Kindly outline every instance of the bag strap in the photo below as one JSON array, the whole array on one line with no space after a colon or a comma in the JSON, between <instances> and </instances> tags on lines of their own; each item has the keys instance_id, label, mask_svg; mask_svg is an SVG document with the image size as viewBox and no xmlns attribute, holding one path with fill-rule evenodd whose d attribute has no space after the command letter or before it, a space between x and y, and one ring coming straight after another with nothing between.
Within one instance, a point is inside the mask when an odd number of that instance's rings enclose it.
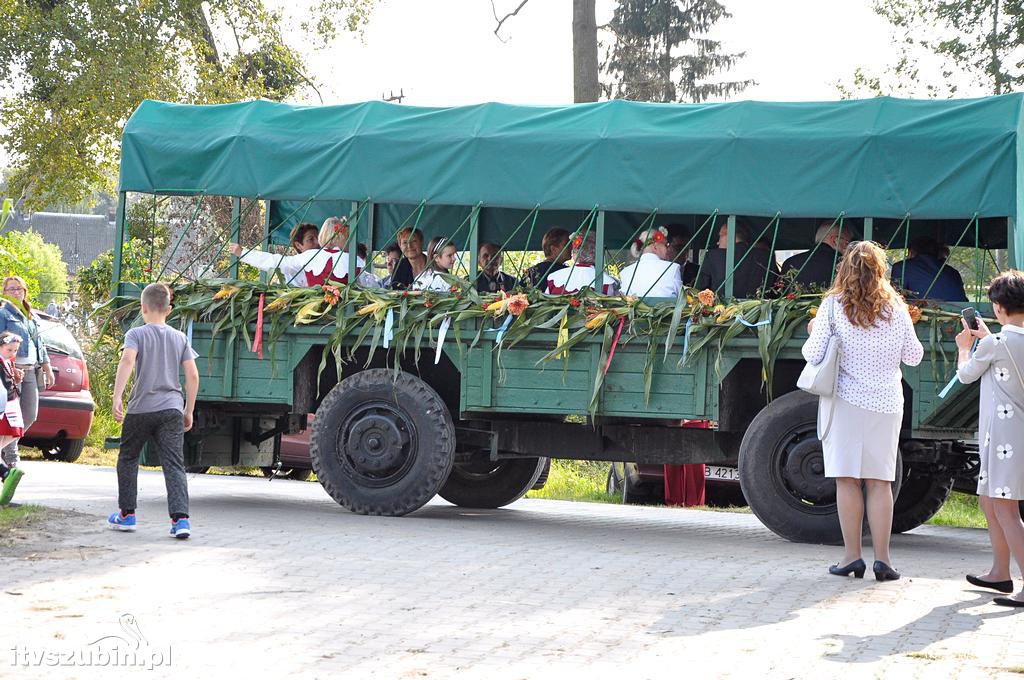
<instances>
[{"instance_id":1,"label":"bag strap","mask_svg":"<svg viewBox=\"0 0 1024 680\"><path fill-rule=\"evenodd\" d=\"M1004 342L1002 343L1013 366L1023 389L1024 389L1024 377L1022 375L1017 363L1014 358L1009 348L1008 343Z\"/></svg>"}]
</instances>

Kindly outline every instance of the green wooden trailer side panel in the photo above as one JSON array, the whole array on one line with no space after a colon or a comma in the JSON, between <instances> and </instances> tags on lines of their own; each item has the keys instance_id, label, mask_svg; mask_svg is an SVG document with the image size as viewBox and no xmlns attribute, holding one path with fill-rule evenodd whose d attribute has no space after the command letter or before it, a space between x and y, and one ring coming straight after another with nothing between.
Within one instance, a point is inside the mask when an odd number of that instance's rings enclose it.
<instances>
[{"instance_id":1,"label":"green wooden trailer side panel","mask_svg":"<svg viewBox=\"0 0 1024 680\"><path fill-rule=\"evenodd\" d=\"M450 339L443 349L461 372L460 411L471 416L485 417L497 414L588 415L596 376L606 368L601 358L601 336L583 342L570 350L568 359L541 360L557 343L556 333L542 332L498 353L491 338L483 340L475 348L459 347ZM660 345L655 360L649 400L645 399L643 370L647 357L646 344L636 340L619 345L604 380L596 413L601 416L641 419L719 419L720 382L744 359L759 360L756 337L742 336L733 340L719 359L714 350L705 350L681 368L682 342L676 343L665 360ZM273 347L266 347L262 361L240 338L229 344L226 334L210 339L211 324L195 324L192 343L199 355L200 401L290 406L293 399L293 372L312 347L318 358L325 339L321 327L290 328ZM932 349L929 339L930 328L922 325L918 330L926 351L920 367L903 367L904 379L914 394L910 421L915 431L970 433L976 428L976 386L959 386L944 400L937 396L955 371L955 348L950 335ZM801 361L800 348L806 336L801 332L781 351L779 360Z\"/></svg>"},{"instance_id":2,"label":"green wooden trailer side panel","mask_svg":"<svg viewBox=\"0 0 1024 680\"><path fill-rule=\"evenodd\" d=\"M595 382L604 365L600 360L601 338L582 343L570 350L568 360L558 359L538 363L556 344L555 334L539 335L499 354L493 350L493 342L485 342L468 352L462 378L461 405L462 411L481 414L507 412L564 415L587 415ZM680 369L681 346L672 349L666 362L660 347L655 362L649 401L645 401L643 372L647 356L646 346L639 343L618 346L604 382L598 408L599 415L663 419L696 418L713 418L705 406L708 381L708 364L706 353Z\"/></svg>"}]
</instances>

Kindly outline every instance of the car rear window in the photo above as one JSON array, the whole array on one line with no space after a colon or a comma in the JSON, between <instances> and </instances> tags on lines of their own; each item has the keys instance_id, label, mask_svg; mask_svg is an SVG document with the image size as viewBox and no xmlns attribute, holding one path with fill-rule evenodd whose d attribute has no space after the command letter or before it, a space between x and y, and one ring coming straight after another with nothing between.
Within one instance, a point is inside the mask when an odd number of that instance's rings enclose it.
<instances>
[{"instance_id":1,"label":"car rear window","mask_svg":"<svg viewBox=\"0 0 1024 680\"><path fill-rule=\"evenodd\" d=\"M56 351L78 359L84 358L83 354L76 340L67 328L61 324L43 320L39 320L40 335L47 349Z\"/></svg>"}]
</instances>

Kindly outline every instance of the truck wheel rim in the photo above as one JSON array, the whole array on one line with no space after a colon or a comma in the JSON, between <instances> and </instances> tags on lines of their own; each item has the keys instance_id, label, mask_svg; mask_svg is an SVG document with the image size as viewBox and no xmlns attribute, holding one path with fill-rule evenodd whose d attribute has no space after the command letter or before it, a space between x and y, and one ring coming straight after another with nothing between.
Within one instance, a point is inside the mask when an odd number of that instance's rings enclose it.
<instances>
[{"instance_id":1,"label":"truck wheel rim","mask_svg":"<svg viewBox=\"0 0 1024 680\"><path fill-rule=\"evenodd\" d=\"M408 414L393 404L385 402L373 402L359 405L348 416L339 432L336 447L341 464L350 476L359 480L360 484L373 487L383 487L391 485L406 475L416 458L417 442L415 426Z\"/></svg>"},{"instance_id":2,"label":"truck wheel rim","mask_svg":"<svg viewBox=\"0 0 1024 680\"><path fill-rule=\"evenodd\" d=\"M773 454L772 469L776 484L781 487L782 494L789 504L806 512L835 513L836 503L835 481L824 476L824 462L822 448L816 434L816 426L813 422L799 425L792 429L780 441Z\"/></svg>"}]
</instances>

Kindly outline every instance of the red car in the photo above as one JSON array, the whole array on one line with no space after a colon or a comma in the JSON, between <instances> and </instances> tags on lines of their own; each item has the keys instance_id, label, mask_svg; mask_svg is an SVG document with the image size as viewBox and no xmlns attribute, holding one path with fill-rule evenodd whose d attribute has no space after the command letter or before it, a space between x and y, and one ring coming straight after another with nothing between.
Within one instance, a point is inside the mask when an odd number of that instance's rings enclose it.
<instances>
[{"instance_id":1,"label":"red car","mask_svg":"<svg viewBox=\"0 0 1024 680\"><path fill-rule=\"evenodd\" d=\"M83 450L85 439L91 428L95 406L89 387L89 376L84 356L76 340L66 327L51 317L40 314L39 323L40 335L47 349L56 381L54 385L40 394L38 417L22 439L23 444L40 448L45 459L71 462L79 458Z\"/></svg>"},{"instance_id":2,"label":"red car","mask_svg":"<svg viewBox=\"0 0 1024 680\"><path fill-rule=\"evenodd\" d=\"M664 465L658 464L612 463L609 470L606 486L607 493L622 493L624 503L647 505L664 503ZM742 507L747 505L739 485L738 470L732 466L705 465L705 496L707 505L715 507Z\"/></svg>"}]
</instances>

